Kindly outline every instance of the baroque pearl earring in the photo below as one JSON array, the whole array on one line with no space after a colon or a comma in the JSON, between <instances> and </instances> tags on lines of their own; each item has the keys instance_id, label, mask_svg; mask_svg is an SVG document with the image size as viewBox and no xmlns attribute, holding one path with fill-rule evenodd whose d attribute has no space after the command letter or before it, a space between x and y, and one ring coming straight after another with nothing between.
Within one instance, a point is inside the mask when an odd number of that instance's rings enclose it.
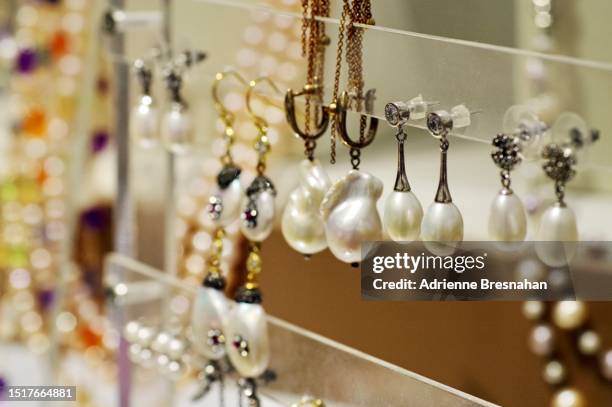
<instances>
[{"instance_id":1,"label":"baroque pearl earring","mask_svg":"<svg viewBox=\"0 0 612 407\"><path fill-rule=\"evenodd\" d=\"M171 96L170 106L163 116L161 124L161 137L162 141L168 150L178 154L185 153L193 140L193 133L194 131L192 118L187 105L181 95L182 79L181 72L173 66L166 74L166 83Z\"/></svg>"},{"instance_id":2,"label":"baroque pearl earring","mask_svg":"<svg viewBox=\"0 0 612 407\"><path fill-rule=\"evenodd\" d=\"M133 137L137 138L141 146L147 148L155 146L158 141L158 111L151 94L151 86L153 77L153 73L151 68L147 66L143 60L140 59L135 61L134 68L142 90L142 94L138 101L137 105L133 109L130 116L130 131Z\"/></svg>"},{"instance_id":3,"label":"baroque pearl earring","mask_svg":"<svg viewBox=\"0 0 612 407\"><path fill-rule=\"evenodd\" d=\"M440 174L439 183L434 203L430 205L423 219L421 230L422 239L431 251L446 255L451 254L455 250L444 243L459 242L463 240L463 221L461 213L454 204L448 187L447 170L447 153L449 146L448 134L454 129L470 126L470 112L464 105L454 106L450 113L446 111L440 111L429 113L427 117L427 127L431 134L440 140Z\"/></svg>"},{"instance_id":4,"label":"baroque pearl earring","mask_svg":"<svg viewBox=\"0 0 612 407\"><path fill-rule=\"evenodd\" d=\"M349 100L348 92L343 92L338 105L331 108L337 116L336 124L343 143L350 148L350 156L353 169L345 176L333 184L325 195L320 208L322 217L325 223L325 229L329 247L332 252L339 260L356 266L364 257L361 248L361 244L366 241L379 241L382 237L382 223L375 204L382 194L383 186L382 182L371 174L359 171L360 157L360 152L374 140L378 122L377 118L372 118L368 131L361 140L355 142L349 137L346 127L346 117Z\"/></svg>"},{"instance_id":5,"label":"baroque pearl earring","mask_svg":"<svg viewBox=\"0 0 612 407\"><path fill-rule=\"evenodd\" d=\"M398 131L395 136L398 144L398 165L394 189L389 195L385 202L383 220L384 229L393 241L413 241L419 238L423 212L422 207L418 199L411 189L405 170L404 143L407 137L403 130L405 123L411 119L423 119L426 114L428 104L424 102L422 96L420 95L407 103L403 102L388 103L385 107L385 116L388 123L393 127L397 127Z\"/></svg>"}]
</instances>

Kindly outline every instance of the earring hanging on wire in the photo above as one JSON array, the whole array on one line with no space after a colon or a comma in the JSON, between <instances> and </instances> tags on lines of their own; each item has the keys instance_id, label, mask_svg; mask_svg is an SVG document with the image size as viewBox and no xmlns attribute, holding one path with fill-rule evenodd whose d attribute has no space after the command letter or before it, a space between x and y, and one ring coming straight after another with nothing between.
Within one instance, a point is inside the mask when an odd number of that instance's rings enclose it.
<instances>
[{"instance_id":1,"label":"earring hanging on wire","mask_svg":"<svg viewBox=\"0 0 612 407\"><path fill-rule=\"evenodd\" d=\"M270 353L267 328L266 313L261 304L262 298L258 280L262 269L261 242L267 238L272 230L275 211L275 199L276 191L272 182L265 174L267 156L270 150L270 143L267 135L268 127L266 120L254 113L251 107L251 101L255 88L261 83L268 83L274 90L278 91L277 86L266 77L261 77L249 83L246 95L246 106L249 114L258 130L259 135L254 147L258 155L257 174L254 180L247 189L242 211L241 230L249 240L249 251L246 262L246 282L238 291L235 299L237 304L230 312L226 321L225 330L228 340L226 344L227 353L234 367L243 378L241 386L249 399L249 405L259 406L256 379L265 373L269 363Z\"/></svg>"},{"instance_id":2,"label":"earring hanging on wire","mask_svg":"<svg viewBox=\"0 0 612 407\"><path fill-rule=\"evenodd\" d=\"M137 104L133 109L130 116L130 132L132 136L137 138L141 146L147 148L155 146L158 142L158 133L159 113L151 93L151 88L153 77L153 69L147 65L144 60L139 59L134 62L134 70L139 81L141 89L141 95Z\"/></svg>"},{"instance_id":3,"label":"earring hanging on wire","mask_svg":"<svg viewBox=\"0 0 612 407\"><path fill-rule=\"evenodd\" d=\"M212 95L216 109L225 126L222 137L225 143L225 152L220 160L222 167L217 177L217 184L214 191L209 200L207 212L211 220L216 226L212 248L207 263L207 273L197 295L193 305L192 324L192 341L195 349L208 360L202 370L202 387L196 398L201 399L210 389L213 382L218 382L222 385L224 373L220 361L225 355L225 345L226 337L223 330L223 325L231 308L230 302L224 294L224 289L226 284L221 267L226 226L239 218L240 204L242 196L242 187L240 181L241 169L235 165L231 154L231 150L235 137L233 125L235 119L233 114L225 108L218 95L220 83L224 80L230 78L236 79L239 84L246 86L247 82L240 74L232 70L226 70L215 75L215 79L212 89Z\"/></svg>"}]
</instances>

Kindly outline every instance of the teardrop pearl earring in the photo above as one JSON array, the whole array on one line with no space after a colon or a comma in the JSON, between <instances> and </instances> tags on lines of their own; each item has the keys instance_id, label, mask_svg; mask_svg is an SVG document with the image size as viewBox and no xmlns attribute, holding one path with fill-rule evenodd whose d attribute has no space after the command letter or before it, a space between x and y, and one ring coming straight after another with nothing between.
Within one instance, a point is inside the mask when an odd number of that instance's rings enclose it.
<instances>
[{"instance_id":1,"label":"teardrop pearl earring","mask_svg":"<svg viewBox=\"0 0 612 407\"><path fill-rule=\"evenodd\" d=\"M153 73L151 68L146 65L144 61L139 59L135 61L134 66L135 72L140 84L142 93L137 104L133 109L130 116L130 132L134 138L135 136L142 147L149 148L155 146L158 141L158 121L159 123L158 111L151 93L151 86L153 78Z\"/></svg>"},{"instance_id":2,"label":"teardrop pearl earring","mask_svg":"<svg viewBox=\"0 0 612 407\"><path fill-rule=\"evenodd\" d=\"M438 187L434 202L428 208L423 219L421 230L421 237L428 249L440 255L448 255L453 253L455 249L450 243L463 241L463 221L461 213L454 204L448 187L447 170L447 153L449 146L448 134L454 129L470 126L470 112L465 106L460 105L453 108L450 113L446 111L440 111L429 113L427 117L427 127L432 135L440 140L440 175Z\"/></svg>"},{"instance_id":3,"label":"teardrop pearl earring","mask_svg":"<svg viewBox=\"0 0 612 407\"><path fill-rule=\"evenodd\" d=\"M552 267L561 267L569 264L575 253L579 237L576 219L574 212L565 202L565 186L576 174L575 166L577 163L576 150L599 139L599 134L598 130L591 130L589 137L577 128L572 128L569 133L570 141L562 144L551 143L545 146L542 151L542 157L544 161L543 167L545 174L555 182L555 192L557 201L546 210L541 218L537 239L540 243L536 244L536 251L539 257L543 262ZM553 127L553 131L563 116L562 114Z\"/></svg>"},{"instance_id":4,"label":"teardrop pearl earring","mask_svg":"<svg viewBox=\"0 0 612 407\"><path fill-rule=\"evenodd\" d=\"M383 220L384 229L393 241L413 241L419 238L423 212L422 207L418 199L411 189L405 170L404 143L407 136L402 127L410 120L422 119L426 116L427 104L420 95L407 103L403 102L388 103L385 107L385 116L387 121L392 127L396 127L398 131L395 136L398 144L398 165L394 189L385 201Z\"/></svg>"},{"instance_id":5,"label":"teardrop pearl earring","mask_svg":"<svg viewBox=\"0 0 612 407\"><path fill-rule=\"evenodd\" d=\"M517 136L503 134L499 134L494 137L492 143L494 149L491 155L493 161L501 170L501 180L502 188L491 204L488 226L490 237L497 241L523 241L526 235L527 225L525 210L520 198L515 194L511 188L511 182L510 173L521 161L521 146L520 141Z\"/></svg>"},{"instance_id":6,"label":"teardrop pearl earring","mask_svg":"<svg viewBox=\"0 0 612 407\"><path fill-rule=\"evenodd\" d=\"M187 105L181 95L182 81L181 73L177 68L173 67L166 73L166 82L171 98L169 109L165 113L162 119L161 126L161 139L167 149L172 152L177 154L181 154L186 152L193 141L193 121Z\"/></svg>"}]
</instances>

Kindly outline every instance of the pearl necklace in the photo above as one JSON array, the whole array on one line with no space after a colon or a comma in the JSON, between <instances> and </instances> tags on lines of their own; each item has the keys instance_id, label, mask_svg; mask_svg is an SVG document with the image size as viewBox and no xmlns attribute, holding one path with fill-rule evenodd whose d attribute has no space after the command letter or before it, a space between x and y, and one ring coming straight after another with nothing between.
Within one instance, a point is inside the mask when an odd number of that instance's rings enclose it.
<instances>
[{"instance_id":1,"label":"pearl necklace","mask_svg":"<svg viewBox=\"0 0 612 407\"><path fill-rule=\"evenodd\" d=\"M556 346L557 335L554 328L576 333L576 345L579 352L583 355L590 358L599 358L601 375L607 380L612 381L612 349L602 351L602 343L600 335L590 326L587 304L581 301L558 301L549 309L548 305L540 301L528 301L523 304L523 314L528 319L538 323L532 330L529 337L529 346L532 352L547 359L543 372L544 379L549 385L560 388L554 393L551 404L552 407L587 407L587 400L583 393L577 389L567 386L567 368L558 357ZM548 321L552 321L553 325Z\"/></svg>"}]
</instances>

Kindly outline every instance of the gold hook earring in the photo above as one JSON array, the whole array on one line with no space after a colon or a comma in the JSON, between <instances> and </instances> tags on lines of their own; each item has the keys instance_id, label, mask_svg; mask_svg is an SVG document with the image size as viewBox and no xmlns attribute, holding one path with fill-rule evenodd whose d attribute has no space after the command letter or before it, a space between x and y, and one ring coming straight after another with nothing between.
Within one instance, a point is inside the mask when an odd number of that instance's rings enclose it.
<instances>
[{"instance_id":1,"label":"gold hook earring","mask_svg":"<svg viewBox=\"0 0 612 407\"><path fill-rule=\"evenodd\" d=\"M360 156L361 150L371 144L376 135L378 126L378 119L375 117L371 117L367 132L365 133L365 137L360 137L359 141L353 141L348 133L347 126L347 112L349 107L350 97L348 92L344 91L341 95L338 105L335 108L337 116L336 125L336 129L340 136L344 144L350 148L350 156L353 169L358 170L360 162ZM366 92L365 100L366 102L366 112L370 113L373 109L373 104L375 93L375 89L371 89ZM362 115L362 119L366 116Z\"/></svg>"},{"instance_id":2,"label":"gold hook earring","mask_svg":"<svg viewBox=\"0 0 612 407\"><path fill-rule=\"evenodd\" d=\"M262 117L254 113L251 103L253 97L253 93L256 87L261 83L266 83L272 88L274 92L278 94L282 94L280 89L269 77L263 76L249 82L247 90L245 97L246 105L246 109L249 116L253 121L255 125L260 133L267 133L268 125L267 121ZM273 105L270 101L268 97L260 96L265 99L269 103Z\"/></svg>"},{"instance_id":3,"label":"gold hook earring","mask_svg":"<svg viewBox=\"0 0 612 407\"><path fill-rule=\"evenodd\" d=\"M212 89L212 95L215 107L219 115L227 127L231 128L235 119L234 114L227 109L219 97L219 87L221 82L226 79L233 78L237 80L242 86L247 86L248 82L240 73L232 69L228 69L222 72L218 72L215 76L215 80Z\"/></svg>"}]
</instances>

